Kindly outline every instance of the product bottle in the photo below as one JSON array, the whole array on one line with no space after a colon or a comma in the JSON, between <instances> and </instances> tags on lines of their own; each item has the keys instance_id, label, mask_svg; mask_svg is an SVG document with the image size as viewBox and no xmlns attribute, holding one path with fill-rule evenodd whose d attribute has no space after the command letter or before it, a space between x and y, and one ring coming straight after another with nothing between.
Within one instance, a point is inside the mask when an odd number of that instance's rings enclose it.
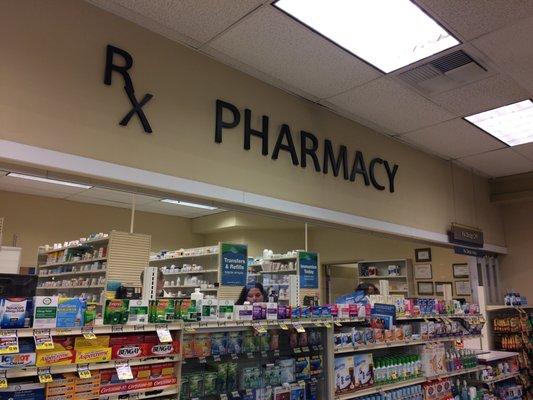
<instances>
[{"instance_id":1,"label":"product bottle","mask_svg":"<svg viewBox=\"0 0 533 400\"><path fill-rule=\"evenodd\" d=\"M468 389L466 381L467 380L463 380L463 386L461 392L461 400L468 400Z\"/></svg>"}]
</instances>

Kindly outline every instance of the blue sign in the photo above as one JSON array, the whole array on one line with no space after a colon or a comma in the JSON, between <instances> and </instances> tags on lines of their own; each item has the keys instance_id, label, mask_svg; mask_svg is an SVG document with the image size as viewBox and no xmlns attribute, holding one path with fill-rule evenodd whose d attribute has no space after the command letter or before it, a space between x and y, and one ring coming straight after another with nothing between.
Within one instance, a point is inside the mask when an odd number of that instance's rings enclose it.
<instances>
[{"instance_id":1,"label":"blue sign","mask_svg":"<svg viewBox=\"0 0 533 400\"><path fill-rule=\"evenodd\" d=\"M478 249L473 249L464 247L456 246L454 248L454 252L457 254L479 257L484 257L486 254L486 252Z\"/></svg>"},{"instance_id":2,"label":"blue sign","mask_svg":"<svg viewBox=\"0 0 533 400\"><path fill-rule=\"evenodd\" d=\"M317 253L305 252L299 252L298 254L299 264L300 288L312 288L310 289L318 288L318 257Z\"/></svg>"},{"instance_id":3,"label":"blue sign","mask_svg":"<svg viewBox=\"0 0 533 400\"><path fill-rule=\"evenodd\" d=\"M221 284L229 286L245 286L247 279L247 245L237 244L221 243Z\"/></svg>"}]
</instances>

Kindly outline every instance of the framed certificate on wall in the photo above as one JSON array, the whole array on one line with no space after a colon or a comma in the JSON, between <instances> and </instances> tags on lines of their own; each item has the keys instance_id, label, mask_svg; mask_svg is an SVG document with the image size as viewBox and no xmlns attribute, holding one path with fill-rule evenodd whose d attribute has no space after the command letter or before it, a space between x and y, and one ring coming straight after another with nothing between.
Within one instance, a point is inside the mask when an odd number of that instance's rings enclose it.
<instances>
[{"instance_id":1,"label":"framed certificate on wall","mask_svg":"<svg viewBox=\"0 0 533 400\"><path fill-rule=\"evenodd\" d=\"M471 294L471 290L470 281L455 281L455 295L458 296L466 296L464 295L470 296Z\"/></svg>"},{"instance_id":2,"label":"framed certificate on wall","mask_svg":"<svg viewBox=\"0 0 533 400\"><path fill-rule=\"evenodd\" d=\"M456 278L468 278L469 276L469 268L468 264L464 263L466 264L452 264L453 272L453 277Z\"/></svg>"},{"instance_id":3,"label":"framed certificate on wall","mask_svg":"<svg viewBox=\"0 0 533 400\"><path fill-rule=\"evenodd\" d=\"M414 278L417 279L432 279L432 269L431 264L415 264L414 267Z\"/></svg>"}]
</instances>

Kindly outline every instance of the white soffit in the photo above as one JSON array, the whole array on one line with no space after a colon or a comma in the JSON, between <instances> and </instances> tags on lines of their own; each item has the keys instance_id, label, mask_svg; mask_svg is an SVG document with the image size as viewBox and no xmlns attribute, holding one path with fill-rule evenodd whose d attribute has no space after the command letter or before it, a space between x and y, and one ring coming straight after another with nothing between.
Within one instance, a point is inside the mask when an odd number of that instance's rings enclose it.
<instances>
[{"instance_id":1,"label":"white soffit","mask_svg":"<svg viewBox=\"0 0 533 400\"><path fill-rule=\"evenodd\" d=\"M91 3L167 37L171 39L181 41L193 47L198 47L212 38L262 4L264 0L160 0L85 0Z\"/></svg>"},{"instance_id":2,"label":"white soffit","mask_svg":"<svg viewBox=\"0 0 533 400\"><path fill-rule=\"evenodd\" d=\"M209 43L210 47L235 59L241 60L252 67L309 93L318 98L329 97L347 88L359 85L381 76L381 73L308 29L274 7L263 7Z\"/></svg>"},{"instance_id":3,"label":"white soffit","mask_svg":"<svg viewBox=\"0 0 533 400\"><path fill-rule=\"evenodd\" d=\"M432 100L444 108L460 116L472 115L484 111L499 107L506 104L511 104L529 97L528 92L509 77L503 74L497 74L486 79L469 84L456 89L430 96Z\"/></svg>"},{"instance_id":4,"label":"white soffit","mask_svg":"<svg viewBox=\"0 0 533 400\"><path fill-rule=\"evenodd\" d=\"M533 170L533 161L525 157L513 148L509 147L505 148L461 158L458 159L459 162L482 172L492 177L499 177L517 174Z\"/></svg>"},{"instance_id":5,"label":"white soffit","mask_svg":"<svg viewBox=\"0 0 533 400\"><path fill-rule=\"evenodd\" d=\"M471 155L503 148L507 146L498 140L465 121L461 119L454 119L436 125L415 131L399 136L399 140L421 147L429 152L437 154L444 158L448 158L455 159Z\"/></svg>"},{"instance_id":6,"label":"white soffit","mask_svg":"<svg viewBox=\"0 0 533 400\"><path fill-rule=\"evenodd\" d=\"M527 0L492 0L488 1L482 0L413 0L435 17L446 22L446 27L450 27L463 38L466 40L470 40L508 25L518 20L529 16L533 16L533 1Z\"/></svg>"},{"instance_id":7,"label":"white soffit","mask_svg":"<svg viewBox=\"0 0 533 400\"><path fill-rule=\"evenodd\" d=\"M474 46L481 50L491 58L499 67L513 78L522 86L528 90L530 94L533 93L533 47L532 43L533 33L533 18L528 18L504 29L490 33L472 42ZM533 8L533 1L524 1L531 4Z\"/></svg>"},{"instance_id":8,"label":"white soffit","mask_svg":"<svg viewBox=\"0 0 533 400\"><path fill-rule=\"evenodd\" d=\"M327 105L331 104L367 119L378 123L394 133L399 134L442 122L453 118L455 116L442 108L389 78L384 77L338 95L321 102ZM412 114L416 112L416 117Z\"/></svg>"}]
</instances>

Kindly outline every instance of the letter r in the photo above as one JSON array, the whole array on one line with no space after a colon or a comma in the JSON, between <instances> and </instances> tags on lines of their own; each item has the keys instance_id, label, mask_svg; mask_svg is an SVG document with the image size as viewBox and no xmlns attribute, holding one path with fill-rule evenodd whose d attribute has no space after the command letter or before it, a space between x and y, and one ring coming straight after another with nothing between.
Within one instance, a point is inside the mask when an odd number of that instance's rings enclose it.
<instances>
[{"instance_id":1,"label":"letter r","mask_svg":"<svg viewBox=\"0 0 533 400\"><path fill-rule=\"evenodd\" d=\"M105 68L104 83L107 85L111 85L112 81L112 72L114 71L120 73L123 77L126 87L133 88L132 81L128 71L133 65L133 59L131 55L127 52L117 47L111 45L107 45L106 54L106 63ZM123 66L113 64L115 54L119 55L123 58L124 62Z\"/></svg>"}]
</instances>

